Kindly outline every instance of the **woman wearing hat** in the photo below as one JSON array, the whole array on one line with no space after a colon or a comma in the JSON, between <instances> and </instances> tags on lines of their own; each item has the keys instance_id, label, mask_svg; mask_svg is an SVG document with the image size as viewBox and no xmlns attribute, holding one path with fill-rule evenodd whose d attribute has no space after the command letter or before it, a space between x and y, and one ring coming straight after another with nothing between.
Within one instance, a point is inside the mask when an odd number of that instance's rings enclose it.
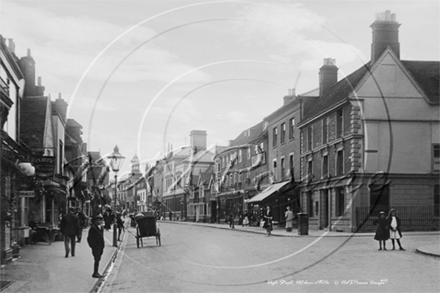
<instances>
[{"instance_id":1,"label":"woman wearing hat","mask_svg":"<svg viewBox=\"0 0 440 293\"><path fill-rule=\"evenodd\" d=\"M395 209L391 209L387 218L387 226L389 227L390 231L390 238L392 242L393 247L392 250L395 250L395 241L396 239L399 246L399 250L404 251L406 250L401 246L400 239L402 236L400 228L401 224L400 218L396 215L396 213Z\"/></svg>"},{"instance_id":2,"label":"woman wearing hat","mask_svg":"<svg viewBox=\"0 0 440 293\"><path fill-rule=\"evenodd\" d=\"M377 219L373 221L373 225L377 225L376 235L375 233L374 239L379 241L379 250L382 250L382 242L383 244L383 250L387 250L386 248L385 241L389 239L390 238L388 226L387 224L388 222L385 216L385 212L381 211L379 214L378 219Z\"/></svg>"},{"instance_id":3,"label":"woman wearing hat","mask_svg":"<svg viewBox=\"0 0 440 293\"><path fill-rule=\"evenodd\" d=\"M266 207L266 211L264 211L263 216L264 221L263 228L266 228L267 236L269 236L271 235L272 227L272 220L273 216L271 212L270 207L268 204Z\"/></svg>"}]
</instances>

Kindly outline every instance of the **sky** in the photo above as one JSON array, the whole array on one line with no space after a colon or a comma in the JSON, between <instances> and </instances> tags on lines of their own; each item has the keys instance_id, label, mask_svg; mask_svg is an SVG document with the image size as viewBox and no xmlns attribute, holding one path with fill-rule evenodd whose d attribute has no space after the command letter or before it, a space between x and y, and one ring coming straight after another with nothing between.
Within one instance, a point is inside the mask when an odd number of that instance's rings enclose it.
<instances>
[{"instance_id":1,"label":"sky","mask_svg":"<svg viewBox=\"0 0 440 293\"><path fill-rule=\"evenodd\" d=\"M243 131L262 121L267 116L282 106L284 97L292 88L298 95L318 87L318 72L325 58L336 58L339 80L370 60L371 27L376 14L388 10L395 14L400 25L399 36L402 60L440 60L440 1L312 1L255 1L221 0L217 1L145 0L31 0L0 0L0 34L15 41L17 57L26 56L28 47L36 63L36 76L41 76L46 95L50 95L53 101L60 95L69 104L68 118L74 119L83 126L83 138L90 151L100 151L102 156L111 153L116 144L126 158L122 171L128 171L130 161L136 153L144 165L160 158L171 148L176 149L189 144L190 130L206 130L208 146L225 146Z\"/></svg>"}]
</instances>

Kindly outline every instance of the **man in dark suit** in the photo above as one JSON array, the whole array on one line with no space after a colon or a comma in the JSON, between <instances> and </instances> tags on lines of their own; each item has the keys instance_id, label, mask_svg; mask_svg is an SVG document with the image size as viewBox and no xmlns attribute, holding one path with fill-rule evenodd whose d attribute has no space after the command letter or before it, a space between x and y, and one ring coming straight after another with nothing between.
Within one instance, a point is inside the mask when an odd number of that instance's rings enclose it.
<instances>
[{"instance_id":1,"label":"man in dark suit","mask_svg":"<svg viewBox=\"0 0 440 293\"><path fill-rule=\"evenodd\" d=\"M103 228L104 224L102 215L99 214L94 217L88 234L87 241L92 250L92 254L94 258L94 270L92 276L94 278L101 278L104 276L98 273L99 263L101 259L105 245L104 238L104 230Z\"/></svg>"},{"instance_id":2,"label":"man in dark suit","mask_svg":"<svg viewBox=\"0 0 440 293\"><path fill-rule=\"evenodd\" d=\"M60 228L61 232L64 236L65 252L66 252L65 257L67 258L69 254L70 250L69 243L71 247L71 255L75 257L75 238L80 228L79 226L79 222L78 218L74 213L75 211L73 207L70 207L68 211L70 212L64 216L61 221Z\"/></svg>"}]
</instances>

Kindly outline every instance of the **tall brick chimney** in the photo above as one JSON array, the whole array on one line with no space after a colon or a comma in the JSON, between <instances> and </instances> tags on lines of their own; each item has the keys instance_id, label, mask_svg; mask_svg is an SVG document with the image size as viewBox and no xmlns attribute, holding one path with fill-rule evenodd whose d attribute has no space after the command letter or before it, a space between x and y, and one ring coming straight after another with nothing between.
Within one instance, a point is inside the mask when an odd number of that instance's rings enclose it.
<instances>
[{"instance_id":1,"label":"tall brick chimney","mask_svg":"<svg viewBox=\"0 0 440 293\"><path fill-rule=\"evenodd\" d=\"M400 45L398 37L399 29L400 24L396 22L396 14L391 14L389 10L382 13L376 14L376 21L370 26L372 29L371 61L371 63L374 63L384 51L389 46L398 57L400 60Z\"/></svg>"},{"instance_id":2,"label":"tall brick chimney","mask_svg":"<svg viewBox=\"0 0 440 293\"><path fill-rule=\"evenodd\" d=\"M43 86L42 86L41 82L42 78L40 77L38 77L38 82L36 87L35 88L35 95L38 96L44 96L45 87Z\"/></svg>"},{"instance_id":3,"label":"tall brick chimney","mask_svg":"<svg viewBox=\"0 0 440 293\"><path fill-rule=\"evenodd\" d=\"M191 147L196 147L197 151L206 150L207 146L207 132L204 130L192 130L190 133L190 143Z\"/></svg>"},{"instance_id":4,"label":"tall brick chimney","mask_svg":"<svg viewBox=\"0 0 440 293\"><path fill-rule=\"evenodd\" d=\"M31 51L29 48L27 51L27 56L21 58L18 62L20 68L24 76L25 81L24 96L35 96L35 62L32 56L31 55Z\"/></svg>"},{"instance_id":5,"label":"tall brick chimney","mask_svg":"<svg viewBox=\"0 0 440 293\"><path fill-rule=\"evenodd\" d=\"M319 74L319 96L322 96L331 86L337 82L337 73L338 69L335 65L335 59L329 58L325 58L324 61L323 65L320 69Z\"/></svg>"},{"instance_id":6,"label":"tall brick chimney","mask_svg":"<svg viewBox=\"0 0 440 293\"><path fill-rule=\"evenodd\" d=\"M59 96L52 104L53 113L57 113L58 114L66 121L66 117L67 111L68 103L62 99L61 94L60 92L59 95Z\"/></svg>"}]
</instances>

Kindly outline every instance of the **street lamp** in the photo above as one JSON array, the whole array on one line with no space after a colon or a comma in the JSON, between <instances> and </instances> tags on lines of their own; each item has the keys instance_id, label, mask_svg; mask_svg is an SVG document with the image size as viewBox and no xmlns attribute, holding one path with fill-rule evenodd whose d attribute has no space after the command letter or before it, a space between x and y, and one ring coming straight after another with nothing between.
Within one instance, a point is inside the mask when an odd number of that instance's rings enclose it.
<instances>
[{"instance_id":1,"label":"street lamp","mask_svg":"<svg viewBox=\"0 0 440 293\"><path fill-rule=\"evenodd\" d=\"M125 158L125 157L120 154L118 146L116 145L112 154L107 157L108 161L109 159L109 164L112 170L115 174L115 186L114 190L115 190L114 196L113 207L114 218L113 225L113 246L117 248L117 233L116 216L115 212L117 195L117 174L119 171Z\"/></svg>"}]
</instances>

